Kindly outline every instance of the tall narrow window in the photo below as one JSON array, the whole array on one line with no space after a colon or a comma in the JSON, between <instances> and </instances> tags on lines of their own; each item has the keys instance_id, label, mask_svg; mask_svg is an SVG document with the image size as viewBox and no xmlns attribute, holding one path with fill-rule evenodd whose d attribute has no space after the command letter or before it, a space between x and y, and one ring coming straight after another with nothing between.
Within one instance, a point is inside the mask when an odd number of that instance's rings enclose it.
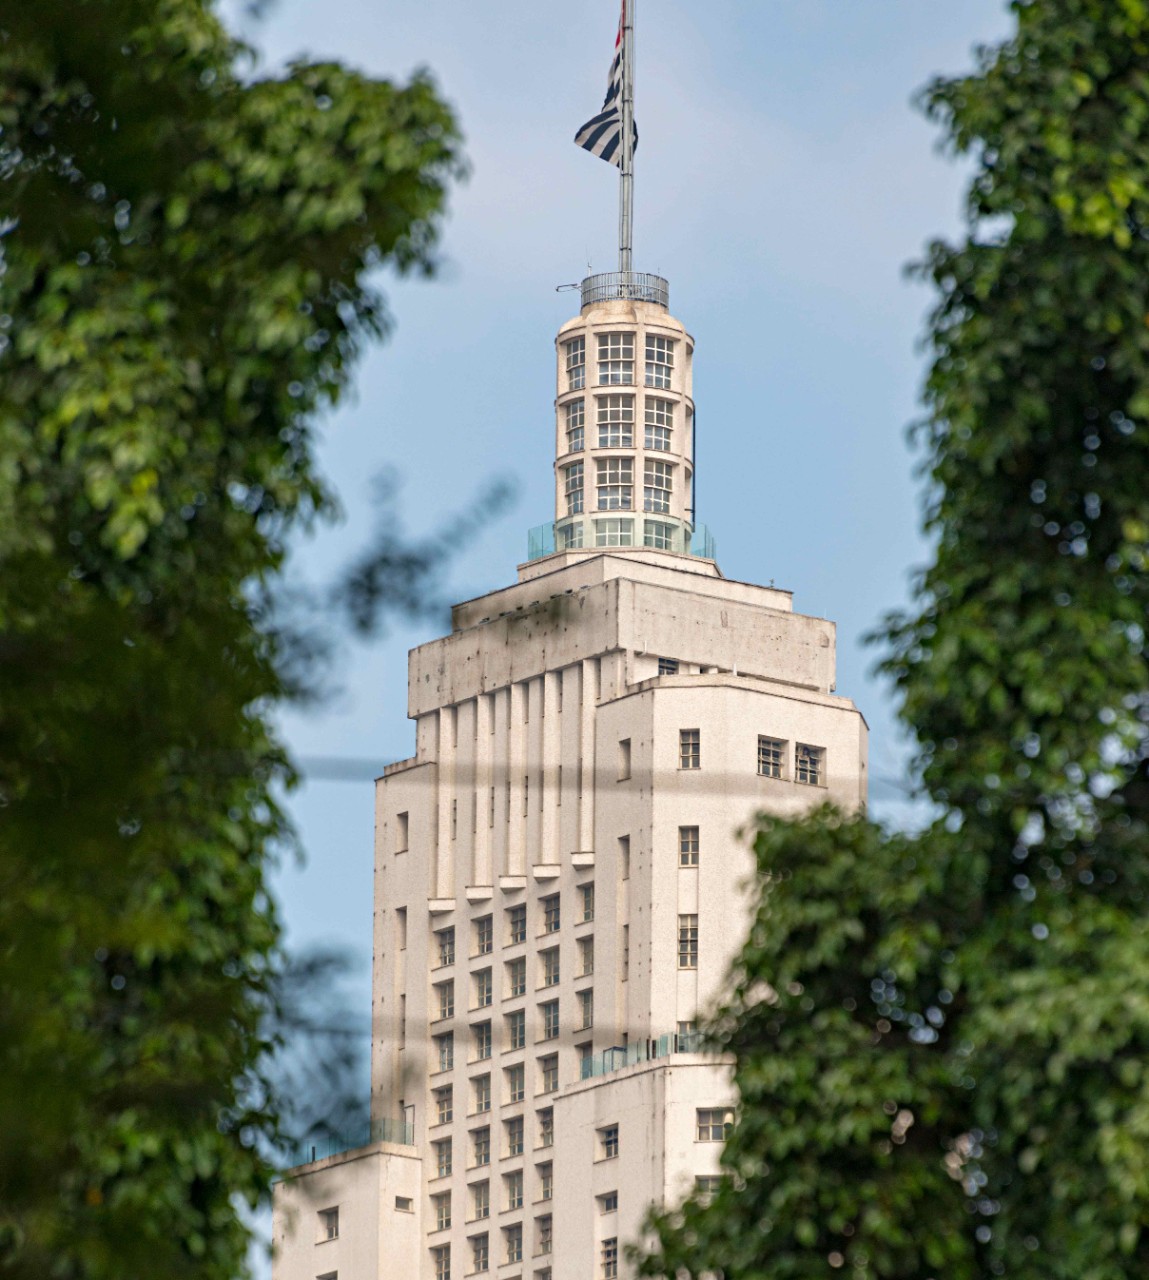
<instances>
[{"instance_id":1,"label":"tall narrow window","mask_svg":"<svg viewBox=\"0 0 1149 1280\"><path fill-rule=\"evenodd\" d=\"M399 1026L399 1038L400 1048L405 1047L406 1039L406 994L401 994L399 998L400 1009Z\"/></svg>"},{"instance_id":2,"label":"tall narrow window","mask_svg":"<svg viewBox=\"0 0 1149 1280\"><path fill-rule=\"evenodd\" d=\"M488 968L476 972L473 977L474 984L475 1008L486 1008L492 1004L493 992L492 970Z\"/></svg>"},{"instance_id":3,"label":"tall narrow window","mask_svg":"<svg viewBox=\"0 0 1149 1280\"><path fill-rule=\"evenodd\" d=\"M779 779L783 777L785 742L771 737L759 735L758 742L757 762L759 775L772 778Z\"/></svg>"},{"instance_id":4,"label":"tall narrow window","mask_svg":"<svg viewBox=\"0 0 1149 1280\"><path fill-rule=\"evenodd\" d=\"M678 969L696 969L698 965L698 914L679 914L678 919Z\"/></svg>"},{"instance_id":5,"label":"tall narrow window","mask_svg":"<svg viewBox=\"0 0 1149 1280\"><path fill-rule=\"evenodd\" d=\"M600 385L625 385L634 383L634 333L622 332L619 333L600 334L598 338L598 381Z\"/></svg>"},{"instance_id":6,"label":"tall narrow window","mask_svg":"<svg viewBox=\"0 0 1149 1280\"><path fill-rule=\"evenodd\" d=\"M439 968L455 964L455 930L453 926L436 931L435 936L437 945L438 961Z\"/></svg>"},{"instance_id":7,"label":"tall narrow window","mask_svg":"<svg viewBox=\"0 0 1149 1280\"><path fill-rule=\"evenodd\" d=\"M584 449L585 437L585 401L581 398L568 402L565 408L567 447L568 452L580 452Z\"/></svg>"},{"instance_id":8,"label":"tall narrow window","mask_svg":"<svg viewBox=\"0 0 1149 1280\"><path fill-rule=\"evenodd\" d=\"M449 1085L433 1091L436 1110L436 1123L441 1124L450 1123L453 1119L453 1088Z\"/></svg>"},{"instance_id":9,"label":"tall narrow window","mask_svg":"<svg viewBox=\"0 0 1149 1280\"><path fill-rule=\"evenodd\" d=\"M590 976L594 971L594 940L593 935L579 939L577 943L578 959L578 972L576 976L581 977Z\"/></svg>"},{"instance_id":10,"label":"tall narrow window","mask_svg":"<svg viewBox=\"0 0 1149 1280\"><path fill-rule=\"evenodd\" d=\"M432 1144L435 1161L436 1177L441 1178L451 1176L453 1169L453 1146L451 1138L436 1141Z\"/></svg>"},{"instance_id":11,"label":"tall narrow window","mask_svg":"<svg viewBox=\"0 0 1149 1280\"><path fill-rule=\"evenodd\" d=\"M476 947L475 954L480 956L490 954L493 948L493 924L491 915L486 915L475 920L475 931Z\"/></svg>"},{"instance_id":12,"label":"tall narrow window","mask_svg":"<svg viewBox=\"0 0 1149 1280\"><path fill-rule=\"evenodd\" d=\"M474 1052L474 1060L479 1061L490 1059L492 1051L492 1025L490 1021L475 1024L471 1027Z\"/></svg>"},{"instance_id":13,"label":"tall narrow window","mask_svg":"<svg viewBox=\"0 0 1149 1280\"><path fill-rule=\"evenodd\" d=\"M514 945L525 942L527 928L526 919L527 907L521 904L510 908L507 912L508 928L508 945Z\"/></svg>"},{"instance_id":14,"label":"tall narrow window","mask_svg":"<svg viewBox=\"0 0 1149 1280\"><path fill-rule=\"evenodd\" d=\"M563 467L564 486L567 508L567 515L580 514L584 509L584 463L580 461Z\"/></svg>"},{"instance_id":15,"label":"tall narrow window","mask_svg":"<svg viewBox=\"0 0 1149 1280\"><path fill-rule=\"evenodd\" d=\"M406 906L396 909L396 919L399 949L404 951L407 947L407 933L408 915Z\"/></svg>"},{"instance_id":16,"label":"tall narrow window","mask_svg":"<svg viewBox=\"0 0 1149 1280\"><path fill-rule=\"evenodd\" d=\"M484 1232L470 1239L472 1254L472 1273L486 1273L489 1269L489 1241L488 1234Z\"/></svg>"},{"instance_id":17,"label":"tall narrow window","mask_svg":"<svg viewBox=\"0 0 1149 1280\"><path fill-rule=\"evenodd\" d=\"M525 1067L521 1063L505 1069L507 1089L507 1102L512 1103L523 1102L525 1095Z\"/></svg>"},{"instance_id":18,"label":"tall narrow window","mask_svg":"<svg viewBox=\"0 0 1149 1280\"><path fill-rule=\"evenodd\" d=\"M451 1210L451 1192L445 1192L431 1196L435 1222L435 1230L440 1231L449 1229L452 1221Z\"/></svg>"},{"instance_id":19,"label":"tall narrow window","mask_svg":"<svg viewBox=\"0 0 1149 1280\"><path fill-rule=\"evenodd\" d=\"M646 338L645 351L646 362L645 367L645 385L661 389L669 389L671 382L671 376L674 360L675 342L669 338L648 334Z\"/></svg>"},{"instance_id":20,"label":"tall narrow window","mask_svg":"<svg viewBox=\"0 0 1149 1280\"><path fill-rule=\"evenodd\" d=\"M668 513L670 509L670 502L673 468L672 464L656 459L647 458L644 465L644 510L653 513Z\"/></svg>"},{"instance_id":21,"label":"tall narrow window","mask_svg":"<svg viewBox=\"0 0 1149 1280\"><path fill-rule=\"evenodd\" d=\"M684 770L700 769L700 729L681 729L680 734L680 754L679 767Z\"/></svg>"},{"instance_id":22,"label":"tall narrow window","mask_svg":"<svg viewBox=\"0 0 1149 1280\"><path fill-rule=\"evenodd\" d=\"M618 780L628 780L631 775L631 739L624 739L619 742L618 753Z\"/></svg>"},{"instance_id":23,"label":"tall narrow window","mask_svg":"<svg viewBox=\"0 0 1149 1280\"><path fill-rule=\"evenodd\" d=\"M601 511L628 510L633 508L634 463L632 458L626 457L598 459L596 465L597 509Z\"/></svg>"},{"instance_id":24,"label":"tall narrow window","mask_svg":"<svg viewBox=\"0 0 1149 1280\"><path fill-rule=\"evenodd\" d=\"M558 985L560 981L560 950L557 946L540 952L542 971L542 987L548 987Z\"/></svg>"},{"instance_id":25,"label":"tall narrow window","mask_svg":"<svg viewBox=\"0 0 1149 1280\"><path fill-rule=\"evenodd\" d=\"M536 1218L536 1231L537 1253L541 1255L549 1255L553 1248L553 1231L551 1214Z\"/></svg>"},{"instance_id":26,"label":"tall narrow window","mask_svg":"<svg viewBox=\"0 0 1149 1280\"><path fill-rule=\"evenodd\" d=\"M825 750L821 747L798 743L796 744L795 781L810 785L825 785Z\"/></svg>"},{"instance_id":27,"label":"tall narrow window","mask_svg":"<svg viewBox=\"0 0 1149 1280\"><path fill-rule=\"evenodd\" d=\"M619 1274L618 1267L619 1254L617 1237L612 1237L603 1240L601 1247L601 1275L604 1280L616 1280Z\"/></svg>"},{"instance_id":28,"label":"tall narrow window","mask_svg":"<svg viewBox=\"0 0 1149 1280\"><path fill-rule=\"evenodd\" d=\"M451 1246L447 1244L433 1247L431 1251L434 1271L434 1280L452 1280L451 1265Z\"/></svg>"},{"instance_id":29,"label":"tall narrow window","mask_svg":"<svg viewBox=\"0 0 1149 1280\"><path fill-rule=\"evenodd\" d=\"M699 826L679 826L679 866L684 867L696 867L699 863Z\"/></svg>"},{"instance_id":30,"label":"tall narrow window","mask_svg":"<svg viewBox=\"0 0 1149 1280\"><path fill-rule=\"evenodd\" d=\"M535 1166L539 1179L539 1199L543 1202L553 1200L553 1164L549 1162Z\"/></svg>"},{"instance_id":31,"label":"tall narrow window","mask_svg":"<svg viewBox=\"0 0 1149 1280\"><path fill-rule=\"evenodd\" d=\"M321 1241L333 1240L339 1237L339 1208L337 1206L319 1211L319 1236Z\"/></svg>"},{"instance_id":32,"label":"tall narrow window","mask_svg":"<svg viewBox=\"0 0 1149 1280\"><path fill-rule=\"evenodd\" d=\"M471 1184L471 1220L481 1220L490 1217L490 1201L489 1182L485 1180Z\"/></svg>"},{"instance_id":33,"label":"tall narrow window","mask_svg":"<svg viewBox=\"0 0 1149 1280\"><path fill-rule=\"evenodd\" d=\"M522 1224L514 1224L503 1229L505 1245L505 1263L511 1263L522 1262ZM517 1207L521 1207L521 1193Z\"/></svg>"},{"instance_id":34,"label":"tall narrow window","mask_svg":"<svg viewBox=\"0 0 1149 1280\"><path fill-rule=\"evenodd\" d=\"M488 1125L471 1131L472 1149L472 1163L473 1167L485 1166L490 1164L490 1129Z\"/></svg>"},{"instance_id":35,"label":"tall narrow window","mask_svg":"<svg viewBox=\"0 0 1149 1280\"><path fill-rule=\"evenodd\" d=\"M509 1119L504 1122L507 1144L507 1154L512 1157L523 1153L524 1145L524 1121L522 1116L517 1116Z\"/></svg>"},{"instance_id":36,"label":"tall narrow window","mask_svg":"<svg viewBox=\"0 0 1149 1280\"><path fill-rule=\"evenodd\" d=\"M629 924L622 925L622 933L621 980L627 980L629 976L630 953L629 938L630 940Z\"/></svg>"},{"instance_id":37,"label":"tall narrow window","mask_svg":"<svg viewBox=\"0 0 1149 1280\"><path fill-rule=\"evenodd\" d=\"M454 1017L454 983L452 979L448 981L436 984L434 989L437 995L438 1015L439 1020Z\"/></svg>"},{"instance_id":38,"label":"tall narrow window","mask_svg":"<svg viewBox=\"0 0 1149 1280\"><path fill-rule=\"evenodd\" d=\"M543 1002L539 1007L541 1018L543 1040L557 1039L559 1032L559 1000Z\"/></svg>"},{"instance_id":39,"label":"tall narrow window","mask_svg":"<svg viewBox=\"0 0 1149 1280\"><path fill-rule=\"evenodd\" d=\"M544 933L549 934L559 931L561 918L560 913L560 896L556 894L545 897L541 900L544 911Z\"/></svg>"},{"instance_id":40,"label":"tall narrow window","mask_svg":"<svg viewBox=\"0 0 1149 1280\"><path fill-rule=\"evenodd\" d=\"M598 1142L599 1148L598 1155L600 1159L610 1159L617 1158L619 1151L619 1127L616 1123L598 1130Z\"/></svg>"},{"instance_id":41,"label":"tall narrow window","mask_svg":"<svg viewBox=\"0 0 1149 1280\"><path fill-rule=\"evenodd\" d=\"M525 1044L525 1013L522 1009L506 1015L506 1021L508 1041L508 1048L512 1050L524 1048ZM525 966L525 961L520 962Z\"/></svg>"},{"instance_id":42,"label":"tall narrow window","mask_svg":"<svg viewBox=\"0 0 1149 1280\"><path fill-rule=\"evenodd\" d=\"M541 1086L541 1092L545 1094L555 1092L558 1087L558 1054L552 1054L539 1059Z\"/></svg>"},{"instance_id":43,"label":"tall narrow window","mask_svg":"<svg viewBox=\"0 0 1149 1280\"><path fill-rule=\"evenodd\" d=\"M630 876L630 836L620 836L618 840L620 876L622 880L628 880Z\"/></svg>"},{"instance_id":44,"label":"tall narrow window","mask_svg":"<svg viewBox=\"0 0 1149 1280\"><path fill-rule=\"evenodd\" d=\"M526 992L526 960L524 956L507 963L508 997L520 996Z\"/></svg>"},{"instance_id":45,"label":"tall narrow window","mask_svg":"<svg viewBox=\"0 0 1149 1280\"><path fill-rule=\"evenodd\" d=\"M454 1068L454 1036L451 1031L444 1034L434 1037L434 1041L439 1071L448 1071Z\"/></svg>"},{"instance_id":46,"label":"tall narrow window","mask_svg":"<svg viewBox=\"0 0 1149 1280\"><path fill-rule=\"evenodd\" d=\"M585 338L577 337L564 343L568 390L581 390L585 385Z\"/></svg>"},{"instance_id":47,"label":"tall narrow window","mask_svg":"<svg viewBox=\"0 0 1149 1280\"><path fill-rule=\"evenodd\" d=\"M402 852L407 850L409 846L409 815L406 811L396 815L396 852Z\"/></svg>"},{"instance_id":48,"label":"tall narrow window","mask_svg":"<svg viewBox=\"0 0 1149 1280\"><path fill-rule=\"evenodd\" d=\"M553 1145L554 1137L554 1125L553 1108L548 1107L537 1112L539 1139L538 1145L542 1148L548 1148Z\"/></svg>"},{"instance_id":49,"label":"tall narrow window","mask_svg":"<svg viewBox=\"0 0 1149 1280\"><path fill-rule=\"evenodd\" d=\"M594 1024L594 1001L593 990L585 990L577 994L580 1020L578 1030L584 1030L592 1028Z\"/></svg>"},{"instance_id":50,"label":"tall narrow window","mask_svg":"<svg viewBox=\"0 0 1149 1280\"><path fill-rule=\"evenodd\" d=\"M667 451L671 450L674 405L670 400L647 396L645 400L644 447L649 451Z\"/></svg>"},{"instance_id":51,"label":"tall narrow window","mask_svg":"<svg viewBox=\"0 0 1149 1280\"><path fill-rule=\"evenodd\" d=\"M595 915L595 888L593 882L579 887L579 895L582 923L593 922Z\"/></svg>"},{"instance_id":52,"label":"tall narrow window","mask_svg":"<svg viewBox=\"0 0 1149 1280\"><path fill-rule=\"evenodd\" d=\"M613 394L596 397L596 410L597 439L599 448L632 448L634 444L634 427L635 413L633 396L621 394Z\"/></svg>"}]
</instances>

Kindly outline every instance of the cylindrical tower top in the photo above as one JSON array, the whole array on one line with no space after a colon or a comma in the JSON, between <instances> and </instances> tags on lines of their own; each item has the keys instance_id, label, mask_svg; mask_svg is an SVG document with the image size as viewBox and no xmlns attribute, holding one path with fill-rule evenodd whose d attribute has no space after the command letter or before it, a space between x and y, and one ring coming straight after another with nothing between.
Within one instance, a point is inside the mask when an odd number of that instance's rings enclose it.
<instances>
[{"instance_id":1,"label":"cylindrical tower top","mask_svg":"<svg viewBox=\"0 0 1149 1280\"><path fill-rule=\"evenodd\" d=\"M657 275L627 271L618 271L587 276L581 283L581 305L584 311L591 306L612 300L645 302L669 309L669 286L667 280Z\"/></svg>"}]
</instances>

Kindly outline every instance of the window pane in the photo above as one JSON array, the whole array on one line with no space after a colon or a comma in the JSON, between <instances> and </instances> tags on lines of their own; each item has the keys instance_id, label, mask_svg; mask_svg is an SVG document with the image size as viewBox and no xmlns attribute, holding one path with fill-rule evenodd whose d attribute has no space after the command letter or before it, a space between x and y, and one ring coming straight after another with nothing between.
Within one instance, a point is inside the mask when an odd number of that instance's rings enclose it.
<instances>
[{"instance_id":1,"label":"window pane","mask_svg":"<svg viewBox=\"0 0 1149 1280\"><path fill-rule=\"evenodd\" d=\"M646 351L645 382L647 386L665 389L670 387L675 344L672 339L649 334L646 339Z\"/></svg>"},{"instance_id":2,"label":"window pane","mask_svg":"<svg viewBox=\"0 0 1149 1280\"><path fill-rule=\"evenodd\" d=\"M635 412L633 396L616 394L596 397L598 448L633 448Z\"/></svg>"},{"instance_id":3,"label":"window pane","mask_svg":"<svg viewBox=\"0 0 1149 1280\"><path fill-rule=\"evenodd\" d=\"M599 510L630 510L633 506L634 463L632 458L609 458L596 460L596 469L597 506Z\"/></svg>"},{"instance_id":4,"label":"window pane","mask_svg":"<svg viewBox=\"0 0 1149 1280\"><path fill-rule=\"evenodd\" d=\"M632 384L634 380L634 333L612 333L598 335L598 380L600 385L619 385Z\"/></svg>"},{"instance_id":5,"label":"window pane","mask_svg":"<svg viewBox=\"0 0 1149 1280\"><path fill-rule=\"evenodd\" d=\"M679 826L679 865L685 867L697 866L699 862L699 828L695 826Z\"/></svg>"},{"instance_id":6,"label":"window pane","mask_svg":"<svg viewBox=\"0 0 1149 1280\"><path fill-rule=\"evenodd\" d=\"M783 777L783 768L785 745L783 741L764 736L758 736L758 773L763 776L779 779Z\"/></svg>"},{"instance_id":7,"label":"window pane","mask_svg":"<svg viewBox=\"0 0 1149 1280\"><path fill-rule=\"evenodd\" d=\"M680 733L680 769L700 769L700 731L696 729L682 729Z\"/></svg>"},{"instance_id":8,"label":"window pane","mask_svg":"<svg viewBox=\"0 0 1149 1280\"><path fill-rule=\"evenodd\" d=\"M667 451L671 449L671 443L673 423L673 402L666 400L647 396L645 400L644 416L645 420L644 445L647 450Z\"/></svg>"},{"instance_id":9,"label":"window pane","mask_svg":"<svg viewBox=\"0 0 1149 1280\"><path fill-rule=\"evenodd\" d=\"M678 916L678 968L683 969L696 969L698 962L698 914L687 914Z\"/></svg>"}]
</instances>

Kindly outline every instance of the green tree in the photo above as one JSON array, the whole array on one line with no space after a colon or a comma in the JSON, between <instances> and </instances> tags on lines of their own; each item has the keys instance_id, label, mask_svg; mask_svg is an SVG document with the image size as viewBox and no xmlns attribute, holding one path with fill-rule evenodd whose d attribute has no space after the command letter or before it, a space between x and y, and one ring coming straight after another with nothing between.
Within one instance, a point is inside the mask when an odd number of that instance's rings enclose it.
<instances>
[{"instance_id":1,"label":"green tree","mask_svg":"<svg viewBox=\"0 0 1149 1280\"><path fill-rule=\"evenodd\" d=\"M763 893L714 1040L734 1056L742 1109L723 1156L727 1177L708 1204L696 1198L658 1218L644 1275L781 1279L832 1276L952 1280L999 1275L1034 1280L1129 1280L1149 1274L1149 774L1149 675L1145 635L1149 588L1149 8L1143 0L1015 0L1016 35L980 53L976 74L933 83L924 106L973 165L968 239L933 246L921 271L938 289L923 426L930 484L926 525L937 551L917 585L913 615L891 618L882 632L903 718L919 742L918 774L940 817L917 836L887 832L864 818L822 810L797 823L762 819L755 839Z\"/></svg>"},{"instance_id":2,"label":"green tree","mask_svg":"<svg viewBox=\"0 0 1149 1280\"><path fill-rule=\"evenodd\" d=\"M247 1240L237 1205L265 1197L284 1112L263 1068L283 959L264 879L269 857L291 834L275 795L292 771L269 725L276 704L293 691L288 645L271 599L288 532L333 507L313 464L309 423L344 394L362 344L385 333L387 311L369 273L382 264L429 272L447 186L460 170L456 124L424 75L398 86L327 64L294 63L283 75L259 76L251 52L226 34L210 0L0 0L0 250L0 1271L11 1277L233 1277L243 1272Z\"/></svg>"}]
</instances>

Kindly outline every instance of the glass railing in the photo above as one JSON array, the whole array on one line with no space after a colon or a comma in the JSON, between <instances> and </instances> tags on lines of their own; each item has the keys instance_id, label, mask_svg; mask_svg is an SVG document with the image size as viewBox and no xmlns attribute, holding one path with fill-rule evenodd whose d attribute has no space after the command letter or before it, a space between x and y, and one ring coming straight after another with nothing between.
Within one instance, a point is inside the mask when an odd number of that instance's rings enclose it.
<instances>
[{"instance_id":1,"label":"glass railing","mask_svg":"<svg viewBox=\"0 0 1149 1280\"><path fill-rule=\"evenodd\" d=\"M288 1167L294 1167L325 1159L380 1142L385 1142L411 1146L414 1141L413 1125L402 1120L385 1119L367 1122L362 1125L346 1131L329 1131L305 1140L299 1144L288 1153Z\"/></svg>"},{"instance_id":2,"label":"glass railing","mask_svg":"<svg viewBox=\"0 0 1149 1280\"><path fill-rule=\"evenodd\" d=\"M670 1033L632 1043L625 1046L616 1046L582 1060L580 1078L585 1080L608 1074L639 1063L670 1057L674 1054L703 1052L705 1047L702 1035L698 1032L684 1033Z\"/></svg>"},{"instance_id":3,"label":"glass railing","mask_svg":"<svg viewBox=\"0 0 1149 1280\"><path fill-rule=\"evenodd\" d=\"M647 550L662 550L709 559L716 559L716 542L709 528L703 524L691 526L669 521L649 521L658 526L653 537L646 537L644 518L612 517L603 519L603 524L611 526L600 535L592 517L575 517L536 526L528 531L527 562L533 561L560 551L609 551L616 548L637 548Z\"/></svg>"}]
</instances>

